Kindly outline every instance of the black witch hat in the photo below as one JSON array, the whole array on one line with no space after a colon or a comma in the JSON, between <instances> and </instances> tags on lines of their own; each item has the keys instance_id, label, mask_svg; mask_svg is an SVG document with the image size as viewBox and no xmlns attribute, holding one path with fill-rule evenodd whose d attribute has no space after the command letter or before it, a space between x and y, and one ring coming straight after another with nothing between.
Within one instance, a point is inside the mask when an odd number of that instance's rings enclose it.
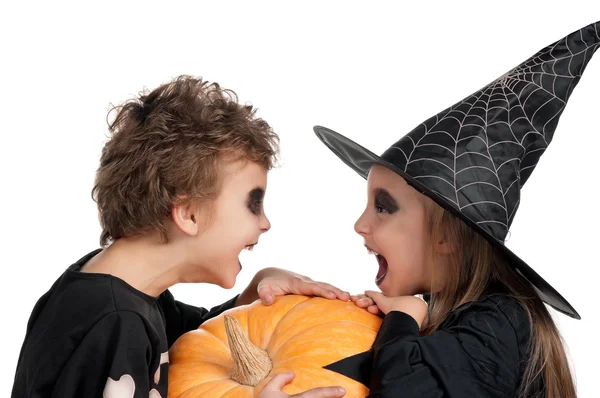
<instances>
[{"instance_id":1,"label":"black witch hat","mask_svg":"<svg viewBox=\"0 0 600 398\"><path fill-rule=\"evenodd\" d=\"M564 314L580 320L579 314L555 289L522 260L505 246L504 242L520 201L520 190L530 176L540 157L551 141L559 119L574 88L577 84L587 64L600 44L600 21L585 27L546 47L530 58L480 90L422 123L390 147L380 157L338 133L321 126L315 126L316 135L344 162L366 179L372 164L381 164L398 173L413 187L461 219L501 251L516 270L533 285L543 301Z\"/></svg>"}]
</instances>

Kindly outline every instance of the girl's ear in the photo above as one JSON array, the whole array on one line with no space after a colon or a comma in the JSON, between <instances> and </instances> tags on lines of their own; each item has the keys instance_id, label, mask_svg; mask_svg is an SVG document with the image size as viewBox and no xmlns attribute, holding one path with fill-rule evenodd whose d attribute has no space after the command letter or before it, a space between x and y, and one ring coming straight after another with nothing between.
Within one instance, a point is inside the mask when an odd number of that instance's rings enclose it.
<instances>
[{"instance_id":1,"label":"girl's ear","mask_svg":"<svg viewBox=\"0 0 600 398\"><path fill-rule=\"evenodd\" d=\"M456 249L456 245L452 242L445 238L439 240L436 244L436 249L439 254L446 255L454 253Z\"/></svg>"}]
</instances>

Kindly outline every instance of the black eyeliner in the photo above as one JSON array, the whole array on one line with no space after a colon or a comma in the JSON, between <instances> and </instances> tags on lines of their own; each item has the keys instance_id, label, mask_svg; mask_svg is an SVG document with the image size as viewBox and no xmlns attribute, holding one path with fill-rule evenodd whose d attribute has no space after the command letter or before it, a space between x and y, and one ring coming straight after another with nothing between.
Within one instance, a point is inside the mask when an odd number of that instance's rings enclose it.
<instances>
[{"instance_id":1,"label":"black eyeliner","mask_svg":"<svg viewBox=\"0 0 600 398\"><path fill-rule=\"evenodd\" d=\"M375 191L375 205L384 209L390 214L394 213L400 209L396 201L390 194L387 190L378 187Z\"/></svg>"},{"instance_id":2,"label":"black eyeliner","mask_svg":"<svg viewBox=\"0 0 600 398\"><path fill-rule=\"evenodd\" d=\"M248 207L251 212L256 215L260 214L261 207L264 196L265 191L261 188L255 188L248 194Z\"/></svg>"}]
</instances>

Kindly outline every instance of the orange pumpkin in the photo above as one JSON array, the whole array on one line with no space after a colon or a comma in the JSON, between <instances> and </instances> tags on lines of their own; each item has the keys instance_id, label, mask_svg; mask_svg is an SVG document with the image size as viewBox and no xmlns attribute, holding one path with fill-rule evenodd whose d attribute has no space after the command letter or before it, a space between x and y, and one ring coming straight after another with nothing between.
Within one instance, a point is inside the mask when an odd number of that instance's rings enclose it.
<instances>
[{"instance_id":1,"label":"orange pumpkin","mask_svg":"<svg viewBox=\"0 0 600 398\"><path fill-rule=\"evenodd\" d=\"M292 369L296 373L295 379L282 390L289 394L295 394L315 387L341 385L346 389L346 397L364 397L368 395L368 388L359 382L324 367L335 362L370 349L381 323L381 319L358 307L354 303L295 295L277 297L272 306L264 306L260 301L244 306L233 308L206 322L198 329L182 335L170 349L169 382L169 398L204 397L243 398L256 397L272 376Z\"/></svg>"}]
</instances>

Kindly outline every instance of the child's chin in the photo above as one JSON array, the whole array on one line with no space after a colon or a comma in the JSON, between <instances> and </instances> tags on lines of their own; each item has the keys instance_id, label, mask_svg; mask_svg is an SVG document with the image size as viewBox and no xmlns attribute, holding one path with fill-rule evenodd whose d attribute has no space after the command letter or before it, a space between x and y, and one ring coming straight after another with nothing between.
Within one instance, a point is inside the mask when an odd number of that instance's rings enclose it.
<instances>
[{"instance_id":1,"label":"child's chin","mask_svg":"<svg viewBox=\"0 0 600 398\"><path fill-rule=\"evenodd\" d=\"M222 288L227 289L231 289L235 286L236 278L234 277L224 282L221 286Z\"/></svg>"},{"instance_id":2,"label":"child's chin","mask_svg":"<svg viewBox=\"0 0 600 398\"><path fill-rule=\"evenodd\" d=\"M218 285L225 289L230 289L234 287L236 282L237 276L241 270L236 270L231 271L226 275L222 275L221 281L222 282Z\"/></svg>"},{"instance_id":3,"label":"child's chin","mask_svg":"<svg viewBox=\"0 0 600 398\"><path fill-rule=\"evenodd\" d=\"M394 286L387 277L377 286L383 294L389 297L395 297L400 296L411 295L410 292L414 290L411 286Z\"/></svg>"}]
</instances>

